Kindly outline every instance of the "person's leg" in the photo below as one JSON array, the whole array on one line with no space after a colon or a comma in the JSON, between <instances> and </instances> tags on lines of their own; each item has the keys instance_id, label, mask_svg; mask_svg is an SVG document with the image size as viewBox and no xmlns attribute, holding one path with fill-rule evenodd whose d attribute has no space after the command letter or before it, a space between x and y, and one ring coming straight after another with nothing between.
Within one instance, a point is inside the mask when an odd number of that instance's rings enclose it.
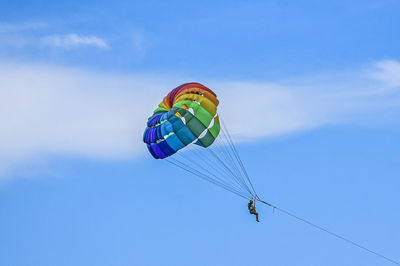
<instances>
[{"instance_id":1,"label":"person's leg","mask_svg":"<svg viewBox=\"0 0 400 266\"><path fill-rule=\"evenodd\" d=\"M256 217L256 221L259 222L259 217L258 213L255 213Z\"/></svg>"}]
</instances>

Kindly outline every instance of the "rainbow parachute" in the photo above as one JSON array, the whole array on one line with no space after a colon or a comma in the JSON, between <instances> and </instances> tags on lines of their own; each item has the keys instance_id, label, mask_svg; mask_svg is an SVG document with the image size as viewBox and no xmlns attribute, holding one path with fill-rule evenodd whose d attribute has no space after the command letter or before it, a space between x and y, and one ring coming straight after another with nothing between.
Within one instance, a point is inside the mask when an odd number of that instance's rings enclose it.
<instances>
[{"instance_id":1,"label":"rainbow parachute","mask_svg":"<svg viewBox=\"0 0 400 266\"><path fill-rule=\"evenodd\" d=\"M208 147L215 141L220 131L220 124L217 113L217 107L219 103L216 95L213 91L201 84L197 83L186 83L172 90L163 100L153 114L148 120L144 135L143 141L147 144L148 149L154 158L158 159L162 159L172 155L189 144L193 143L203 147Z\"/></svg>"},{"instance_id":2,"label":"rainbow parachute","mask_svg":"<svg viewBox=\"0 0 400 266\"><path fill-rule=\"evenodd\" d=\"M168 94L154 111L152 116L148 120L143 139L146 144L151 155L157 159L162 159L195 175L242 197L255 200L257 196L227 129L221 125L217 111L219 102L215 93L204 85L197 83L186 83L172 90Z\"/></svg>"}]
</instances>

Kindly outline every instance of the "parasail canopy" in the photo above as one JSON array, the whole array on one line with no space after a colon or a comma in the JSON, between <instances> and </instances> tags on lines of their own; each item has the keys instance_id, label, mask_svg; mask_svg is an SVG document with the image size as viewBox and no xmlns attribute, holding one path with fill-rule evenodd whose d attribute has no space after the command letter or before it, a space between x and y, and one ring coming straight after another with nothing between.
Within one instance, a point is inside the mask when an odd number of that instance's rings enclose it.
<instances>
[{"instance_id":1,"label":"parasail canopy","mask_svg":"<svg viewBox=\"0 0 400 266\"><path fill-rule=\"evenodd\" d=\"M208 88L198 83L186 83L172 90L163 100L153 114L148 120L146 129L144 133L144 141L153 157L157 159L162 159L174 154L179 150L193 143L203 147L208 147L214 142L220 131L220 126L217 113L217 107L219 102L215 93Z\"/></svg>"},{"instance_id":2,"label":"parasail canopy","mask_svg":"<svg viewBox=\"0 0 400 266\"><path fill-rule=\"evenodd\" d=\"M187 83L177 87L168 93L149 118L146 127L143 138L151 155L156 159L162 159L218 186L247 199L258 199L257 195L232 140L231 136L219 118L218 111L219 100L213 91L200 83Z\"/></svg>"}]
</instances>

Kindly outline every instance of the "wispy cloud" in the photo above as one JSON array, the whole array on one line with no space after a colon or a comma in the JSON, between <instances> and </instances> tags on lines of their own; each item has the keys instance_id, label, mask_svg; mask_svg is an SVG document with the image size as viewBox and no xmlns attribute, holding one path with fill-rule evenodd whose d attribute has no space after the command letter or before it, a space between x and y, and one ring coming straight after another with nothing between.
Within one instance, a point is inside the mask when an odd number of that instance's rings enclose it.
<instances>
[{"instance_id":1,"label":"wispy cloud","mask_svg":"<svg viewBox=\"0 0 400 266\"><path fill-rule=\"evenodd\" d=\"M400 70L400 62L387 60L378 62L367 67L339 73L333 73L321 74L269 83L263 82L247 82L217 83L213 86L221 90L220 96L224 98L223 102L225 119L239 139L252 139L259 137L281 135L303 130L307 130L322 126L343 123L363 122L370 118L369 113L384 119L387 112L400 111L400 86L399 82ZM368 121L373 123L379 121ZM239 125L236 121L241 121Z\"/></svg>"},{"instance_id":2,"label":"wispy cloud","mask_svg":"<svg viewBox=\"0 0 400 266\"><path fill-rule=\"evenodd\" d=\"M141 141L141 136L147 119L164 95L173 87L188 80L177 78L146 75L121 75L43 65L10 63L0 63L0 70L0 146L0 178L11 177L9 170L23 162L29 161L42 155L54 154L107 159L129 158L147 151ZM286 134L310 129L329 124L342 123L364 119L371 113L383 116L388 109L400 111L400 87L397 80L400 75L400 63L396 61L382 61L366 69L355 70L350 73L340 73L312 76L277 82L237 82L205 80L201 81L215 90L221 100L220 108L223 119L238 140L254 140L258 138Z\"/></svg>"},{"instance_id":3,"label":"wispy cloud","mask_svg":"<svg viewBox=\"0 0 400 266\"><path fill-rule=\"evenodd\" d=\"M372 73L378 80L380 80L386 84L388 88L396 88L400 87L400 66L399 62L390 60L385 60L376 64L376 68L379 70Z\"/></svg>"},{"instance_id":4,"label":"wispy cloud","mask_svg":"<svg viewBox=\"0 0 400 266\"><path fill-rule=\"evenodd\" d=\"M42 29L48 27L48 24L44 22L25 22L23 23L0 23L0 33L11 32L17 32L29 30L37 30Z\"/></svg>"},{"instance_id":5,"label":"wispy cloud","mask_svg":"<svg viewBox=\"0 0 400 266\"><path fill-rule=\"evenodd\" d=\"M42 48L46 47L63 48L94 47L104 49L110 48L106 40L98 36L90 35L84 35L75 33L63 34L50 34L51 30L50 25L44 22L27 22L25 23L18 23L14 24L10 23L0 23L0 46L11 47L29 47ZM136 45L141 45L141 40L138 38Z\"/></svg>"},{"instance_id":6,"label":"wispy cloud","mask_svg":"<svg viewBox=\"0 0 400 266\"><path fill-rule=\"evenodd\" d=\"M108 45L106 41L99 37L95 36L88 36L80 35L73 33L65 35L52 35L41 38L44 44L56 47L65 48L71 48L85 46L89 46L96 47L104 49L108 49Z\"/></svg>"}]
</instances>

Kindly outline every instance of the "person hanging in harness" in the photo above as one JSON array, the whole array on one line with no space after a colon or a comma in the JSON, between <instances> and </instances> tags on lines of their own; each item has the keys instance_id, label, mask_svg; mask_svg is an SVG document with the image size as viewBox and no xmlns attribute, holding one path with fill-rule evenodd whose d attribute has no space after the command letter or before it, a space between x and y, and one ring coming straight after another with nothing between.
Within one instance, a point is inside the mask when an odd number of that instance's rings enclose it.
<instances>
[{"instance_id":1,"label":"person hanging in harness","mask_svg":"<svg viewBox=\"0 0 400 266\"><path fill-rule=\"evenodd\" d=\"M248 204L248 209L251 215L252 214L256 216L256 221L259 222L259 216L257 211L256 210L255 203L252 201L254 200L250 200Z\"/></svg>"}]
</instances>

